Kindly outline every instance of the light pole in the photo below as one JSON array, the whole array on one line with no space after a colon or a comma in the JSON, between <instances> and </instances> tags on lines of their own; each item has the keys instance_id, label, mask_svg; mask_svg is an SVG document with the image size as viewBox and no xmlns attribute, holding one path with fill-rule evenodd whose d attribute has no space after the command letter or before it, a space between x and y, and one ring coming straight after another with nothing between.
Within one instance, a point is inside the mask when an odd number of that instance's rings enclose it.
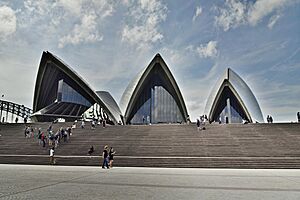
<instances>
[{"instance_id":1,"label":"light pole","mask_svg":"<svg viewBox=\"0 0 300 200\"><path fill-rule=\"evenodd\" d=\"M0 114L0 124L2 121L2 115L3 107L3 103L2 99L4 96L4 94L2 94L1 97L0 101L1 99L0 111L1 109ZM3 121L4 123L4 120Z\"/></svg>"}]
</instances>

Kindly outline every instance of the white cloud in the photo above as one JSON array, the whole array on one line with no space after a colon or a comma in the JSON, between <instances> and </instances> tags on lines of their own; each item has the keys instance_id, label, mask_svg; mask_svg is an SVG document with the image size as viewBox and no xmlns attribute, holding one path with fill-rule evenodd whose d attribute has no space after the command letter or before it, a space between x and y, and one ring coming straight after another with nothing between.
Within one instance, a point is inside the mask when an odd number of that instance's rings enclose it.
<instances>
[{"instance_id":1,"label":"white cloud","mask_svg":"<svg viewBox=\"0 0 300 200\"><path fill-rule=\"evenodd\" d=\"M24 3L24 7L31 13L35 14L44 15L50 11L51 6L54 2L52 0L52 2L48 0L25 0Z\"/></svg>"},{"instance_id":2,"label":"white cloud","mask_svg":"<svg viewBox=\"0 0 300 200\"><path fill-rule=\"evenodd\" d=\"M268 25L268 28L271 29L272 29L275 24L281 16L278 14L274 15L270 18Z\"/></svg>"},{"instance_id":3,"label":"white cloud","mask_svg":"<svg viewBox=\"0 0 300 200\"><path fill-rule=\"evenodd\" d=\"M0 40L6 40L7 37L14 33L15 33L16 29L16 17L15 13L11 8L6 6L2 6L1 8L0 6Z\"/></svg>"},{"instance_id":4,"label":"white cloud","mask_svg":"<svg viewBox=\"0 0 300 200\"><path fill-rule=\"evenodd\" d=\"M88 10L93 10L93 12L95 12L100 19L103 19L109 16L112 16L115 10L116 2L118 1L110 0L86 0L86 1L88 5Z\"/></svg>"},{"instance_id":5,"label":"white cloud","mask_svg":"<svg viewBox=\"0 0 300 200\"><path fill-rule=\"evenodd\" d=\"M285 6L289 5L292 1L293 0L260 0L262 1L257 1L249 8L248 19L248 20L251 25L255 25L262 19L266 16L270 14L274 11L282 8Z\"/></svg>"},{"instance_id":6,"label":"white cloud","mask_svg":"<svg viewBox=\"0 0 300 200\"><path fill-rule=\"evenodd\" d=\"M19 16L20 20L18 20L21 27L28 28L38 25L40 32L45 31L54 31L53 37L58 37L58 47L61 48L69 44L76 45L82 43L88 43L97 42L103 40L100 28L105 19L113 14L116 3L111 0L75 0L77 1L69 0L24 0L24 7L21 11Z\"/></svg>"},{"instance_id":7,"label":"white cloud","mask_svg":"<svg viewBox=\"0 0 300 200\"><path fill-rule=\"evenodd\" d=\"M129 5L129 17L133 23L125 25L122 32L122 41L125 41L131 44L136 45L140 47L146 46L161 40L163 39L163 34L159 30L159 23L165 21L167 14L167 7L159 1L155 0L139 0L136 2L129 2L129 4L135 4L132 6Z\"/></svg>"},{"instance_id":8,"label":"white cloud","mask_svg":"<svg viewBox=\"0 0 300 200\"><path fill-rule=\"evenodd\" d=\"M194 22L197 18L198 17L200 16L202 12L202 8L199 6L197 6L196 9L196 11L192 19Z\"/></svg>"},{"instance_id":9,"label":"white cloud","mask_svg":"<svg viewBox=\"0 0 300 200\"><path fill-rule=\"evenodd\" d=\"M279 10L294 3L299 3L299 0L295 1L291 0L260 0L253 3L247 1L235 0L226 0L225 4L225 8L219 8L219 15L215 17L215 21L216 25L222 27L224 31L228 31L229 29L237 27L244 24L249 24L254 26L261 21L264 17L268 16L274 12ZM280 17L275 17L269 21L268 27L273 26Z\"/></svg>"},{"instance_id":10,"label":"white cloud","mask_svg":"<svg viewBox=\"0 0 300 200\"><path fill-rule=\"evenodd\" d=\"M221 8L220 11L219 9L220 15L215 17L215 21L217 25L222 27L224 31L228 31L230 28L234 28L246 22L246 9L247 11L246 5L241 2L237 0L226 0L225 4L226 8Z\"/></svg>"},{"instance_id":11,"label":"white cloud","mask_svg":"<svg viewBox=\"0 0 300 200\"><path fill-rule=\"evenodd\" d=\"M112 15L114 11L115 4L111 1L101 0L81 0L77 1L65 0L60 0L60 5L61 5L72 14L78 17L80 21L80 24L76 23L74 26L72 31L67 35L63 36L59 41L59 48L63 48L65 45L70 44L76 45L82 43L87 43L98 42L103 40L103 36L99 32L99 26L103 21L107 17Z\"/></svg>"},{"instance_id":12,"label":"white cloud","mask_svg":"<svg viewBox=\"0 0 300 200\"><path fill-rule=\"evenodd\" d=\"M59 41L59 48L63 48L66 44L71 44L75 45L80 43L84 43L100 41L103 40L103 36L102 36L98 33L97 28L96 15L94 14L89 14L83 16L80 24L76 24L74 28L71 33L66 36L62 37Z\"/></svg>"},{"instance_id":13,"label":"white cloud","mask_svg":"<svg viewBox=\"0 0 300 200\"><path fill-rule=\"evenodd\" d=\"M217 56L218 51L217 48L217 41L209 41L206 45L202 45L202 44L198 47L196 49L197 53L201 56L200 57L208 58L209 57L213 57Z\"/></svg>"},{"instance_id":14,"label":"white cloud","mask_svg":"<svg viewBox=\"0 0 300 200\"><path fill-rule=\"evenodd\" d=\"M47 16L50 15L50 19L54 18L53 17L51 11L55 10L56 3L52 0L26 0L23 2L24 8L20 9L20 13L18 15L18 25L22 28L26 28L36 23L38 23L42 20Z\"/></svg>"},{"instance_id":15,"label":"white cloud","mask_svg":"<svg viewBox=\"0 0 300 200\"><path fill-rule=\"evenodd\" d=\"M57 2L59 7L60 6L64 8L64 9L73 14L80 15L82 10L82 8L83 0L58 0Z\"/></svg>"}]
</instances>

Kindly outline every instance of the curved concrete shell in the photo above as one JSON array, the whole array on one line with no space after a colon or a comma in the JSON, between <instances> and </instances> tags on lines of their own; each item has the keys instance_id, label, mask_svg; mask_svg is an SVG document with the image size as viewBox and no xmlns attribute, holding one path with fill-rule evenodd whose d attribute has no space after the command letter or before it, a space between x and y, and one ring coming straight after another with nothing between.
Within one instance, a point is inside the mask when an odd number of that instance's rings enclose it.
<instances>
[{"instance_id":1,"label":"curved concrete shell","mask_svg":"<svg viewBox=\"0 0 300 200\"><path fill-rule=\"evenodd\" d=\"M96 91L97 95L101 98L107 107L111 112L114 117L118 122L120 125L120 121L122 124L122 120L121 118L122 114L118 105L114 99L109 92L105 91Z\"/></svg>"},{"instance_id":2,"label":"curved concrete shell","mask_svg":"<svg viewBox=\"0 0 300 200\"><path fill-rule=\"evenodd\" d=\"M246 120L252 123L257 122L264 122L262 113L259 105L254 95L246 83L242 79L240 76L235 73L232 69L228 68L223 75L218 81L212 90L206 104L205 110L205 114L208 114L208 118L210 122L217 121L224 121L221 116L223 111L223 117L227 115L227 120L229 115L233 115L233 111L237 117L236 122L238 122L240 117L240 120ZM231 116L227 122L231 123Z\"/></svg>"},{"instance_id":3,"label":"curved concrete shell","mask_svg":"<svg viewBox=\"0 0 300 200\"><path fill-rule=\"evenodd\" d=\"M146 68L141 72L132 80L123 94L120 103L121 110L124 115L124 123L126 124L146 122L149 123L167 123L186 122L188 116L186 107L182 96L178 86L168 67L160 55L158 53ZM166 113L171 113L168 117ZM166 103L160 103L164 101ZM167 103L167 105L161 105Z\"/></svg>"},{"instance_id":4,"label":"curved concrete shell","mask_svg":"<svg viewBox=\"0 0 300 200\"><path fill-rule=\"evenodd\" d=\"M118 122L118 121L101 98L96 93L79 75L61 60L49 52L43 52L37 76L34 95L33 108L33 120L40 121L52 121L57 118L64 118L68 121L80 118L84 111L85 111L92 105L96 103L100 105L105 111L114 124Z\"/></svg>"}]
</instances>

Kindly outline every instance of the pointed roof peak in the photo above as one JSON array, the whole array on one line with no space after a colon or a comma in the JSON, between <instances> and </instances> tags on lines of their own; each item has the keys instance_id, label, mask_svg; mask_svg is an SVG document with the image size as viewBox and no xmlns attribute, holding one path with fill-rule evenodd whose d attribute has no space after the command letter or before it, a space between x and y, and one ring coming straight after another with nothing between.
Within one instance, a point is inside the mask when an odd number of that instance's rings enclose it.
<instances>
[{"instance_id":1,"label":"pointed roof peak","mask_svg":"<svg viewBox=\"0 0 300 200\"><path fill-rule=\"evenodd\" d=\"M154 56L157 57L163 57L159 54L161 53L158 53Z\"/></svg>"},{"instance_id":2,"label":"pointed roof peak","mask_svg":"<svg viewBox=\"0 0 300 200\"><path fill-rule=\"evenodd\" d=\"M225 78L225 79L229 80L230 74L235 73L233 74L237 74L231 69L233 68L227 67L225 70L225 75L226 73Z\"/></svg>"}]
</instances>

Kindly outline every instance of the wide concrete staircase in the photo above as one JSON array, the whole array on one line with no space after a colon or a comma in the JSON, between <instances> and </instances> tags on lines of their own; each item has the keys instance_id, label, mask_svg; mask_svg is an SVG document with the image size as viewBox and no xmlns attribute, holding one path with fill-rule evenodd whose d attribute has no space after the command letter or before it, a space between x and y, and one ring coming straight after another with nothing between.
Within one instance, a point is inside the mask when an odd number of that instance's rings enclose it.
<instances>
[{"instance_id":1,"label":"wide concrete staircase","mask_svg":"<svg viewBox=\"0 0 300 200\"><path fill-rule=\"evenodd\" d=\"M98 125L93 131L88 124L84 129L78 128L74 129L70 141L67 143L61 142L55 153L58 165L98 165L102 164L101 156L104 145L112 146L117 151L114 162L115 166L164 167L192 167L215 168L300 168L300 124L246 124L206 125L206 130L197 131L195 124L187 125L160 125L120 126L107 126L105 129ZM44 148L38 144L37 139L24 137L24 124L2 124L0 127L0 163L37 164L48 164L49 158L49 150L48 145ZM49 123L37 123L32 125L35 129L41 127L45 133ZM54 130L72 125L67 123L54 124ZM87 151L92 144L96 151L90 156L87 155Z\"/></svg>"}]
</instances>

